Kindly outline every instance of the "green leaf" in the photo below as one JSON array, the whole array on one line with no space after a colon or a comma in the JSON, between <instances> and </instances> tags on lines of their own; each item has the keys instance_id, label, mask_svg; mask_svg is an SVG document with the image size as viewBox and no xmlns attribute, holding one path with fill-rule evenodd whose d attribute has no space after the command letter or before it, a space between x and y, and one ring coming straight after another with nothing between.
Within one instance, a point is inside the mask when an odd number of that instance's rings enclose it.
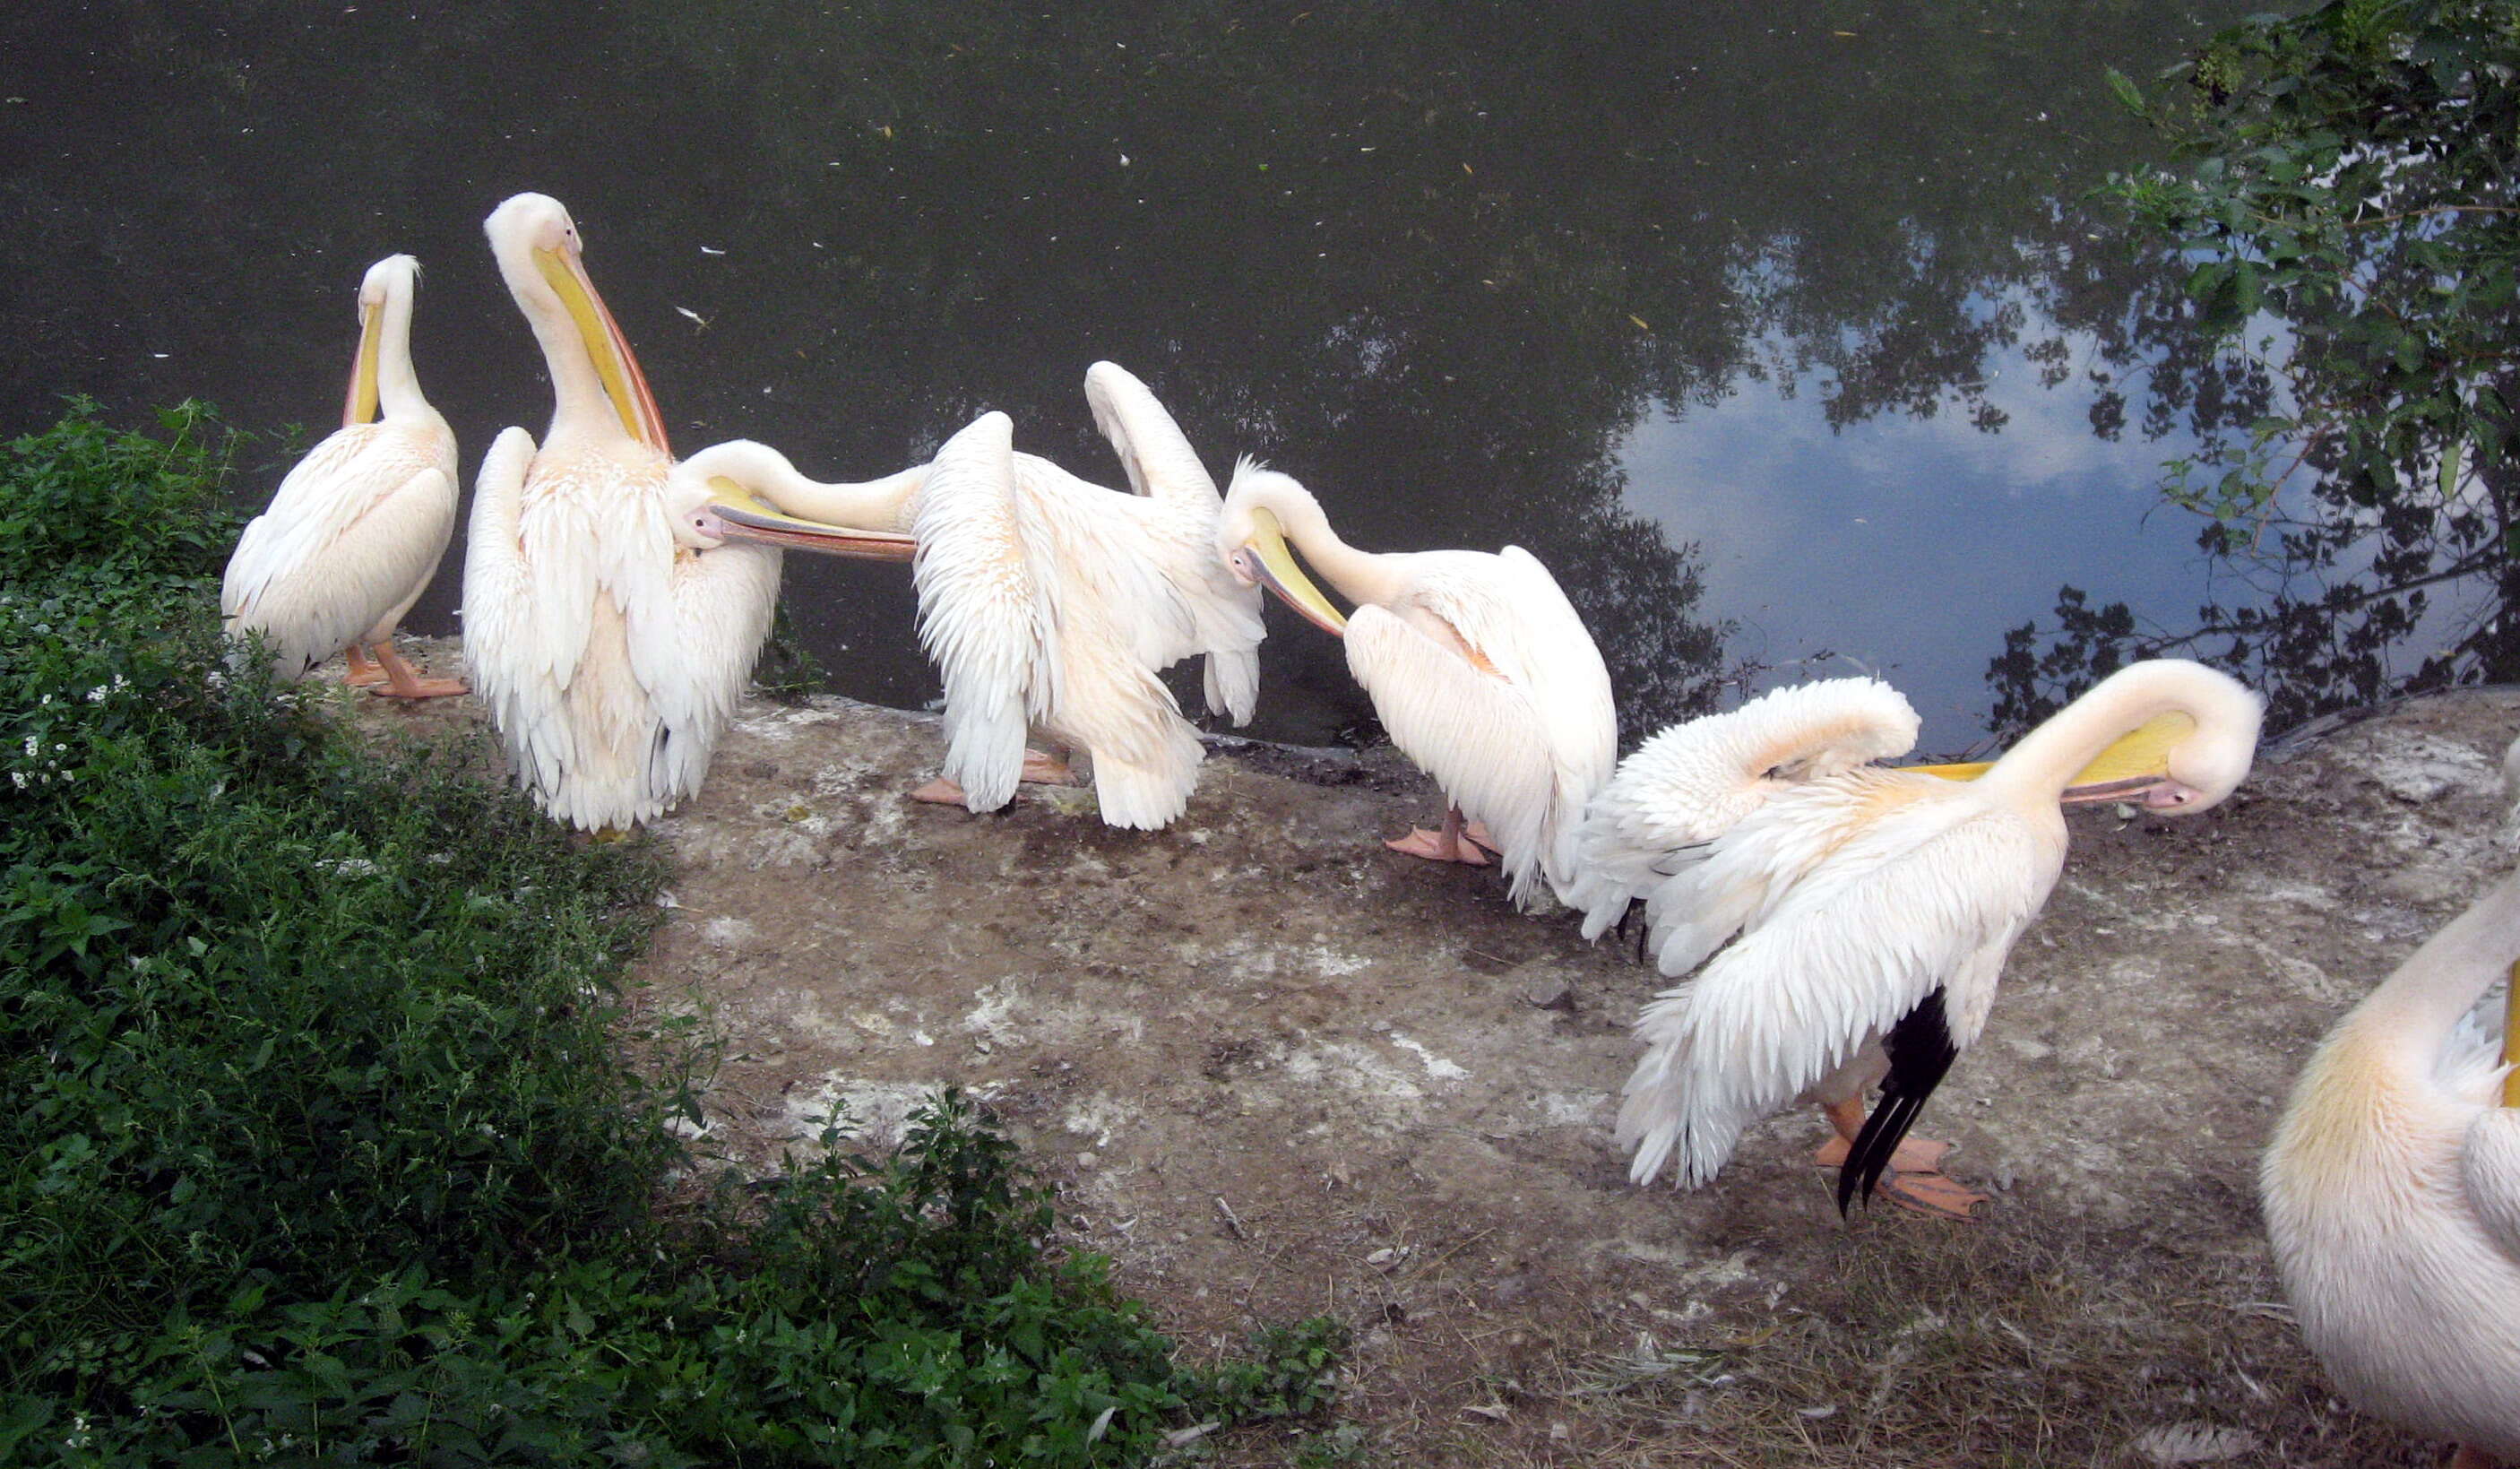
<instances>
[{"instance_id":1,"label":"green leaf","mask_svg":"<svg viewBox=\"0 0 2520 1469\"><path fill-rule=\"evenodd\" d=\"M2146 115L2147 108L2141 92L2132 80L2113 66L2104 70L2107 83L2120 103L2129 113L2138 116Z\"/></svg>"}]
</instances>

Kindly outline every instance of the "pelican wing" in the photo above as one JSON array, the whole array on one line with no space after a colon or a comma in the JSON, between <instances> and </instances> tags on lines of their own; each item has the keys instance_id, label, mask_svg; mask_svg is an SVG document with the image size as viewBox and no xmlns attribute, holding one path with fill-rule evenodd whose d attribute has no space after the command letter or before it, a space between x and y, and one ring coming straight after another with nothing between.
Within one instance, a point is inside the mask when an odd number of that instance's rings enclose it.
<instances>
[{"instance_id":1,"label":"pelican wing","mask_svg":"<svg viewBox=\"0 0 2520 1469\"><path fill-rule=\"evenodd\" d=\"M921 640L943 679L948 749L943 773L966 791L968 809L994 810L1012 800L1021 772L1028 722L1058 699L1061 671L1053 647L1055 618L1017 522L1011 421L991 412L957 434L941 447L923 484L913 531L918 543L913 578L919 594Z\"/></svg>"},{"instance_id":2,"label":"pelican wing","mask_svg":"<svg viewBox=\"0 0 2520 1469\"><path fill-rule=\"evenodd\" d=\"M2460 1157L2464 1193L2481 1225L2494 1237L2508 1258L2520 1262L2520 1109L2490 1106L2481 1111L2465 1134Z\"/></svg>"},{"instance_id":3,"label":"pelican wing","mask_svg":"<svg viewBox=\"0 0 2520 1469\"><path fill-rule=\"evenodd\" d=\"M432 574L451 535L456 498L450 440L439 455L430 437L380 423L340 430L323 441L286 477L267 510L248 526L227 567L220 603L232 629L264 634L285 676L294 677L352 643L416 595Z\"/></svg>"},{"instance_id":4,"label":"pelican wing","mask_svg":"<svg viewBox=\"0 0 2520 1469\"><path fill-rule=\"evenodd\" d=\"M1759 905L1735 943L1711 960L1694 983L1665 991L1641 1016L1637 1030L1647 1050L1627 1084L1617 1136L1638 1149L1631 1176L1644 1182L1677 1155L1682 1182L1701 1182L1722 1167L1747 1124L1789 1101L1941 992L1946 1032L1954 1049L1965 1048L1981 1031L2003 957L2045 899L2061 868L2062 845L2018 817L1973 803L1908 795L1882 812L1862 810L1867 796L1901 785L1858 774L1779 796L1738 826L1701 870L1735 888L1749 880L1721 870L1735 865L1770 869Z\"/></svg>"},{"instance_id":5,"label":"pelican wing","mask_svg":"<svg viewBox=\"0 0 2520 1469\"><path fill-rule=\"evenodd\" d=\"M1257 647L1263 635L1260 588L1240 584L1227 572L1213 548L1223 501L1213 479L1175 421L1139 379L1113 363L1098 362L1087 370L1086 392L1098 427L1111 442L1135 492L1161 507L1149 526L1155 565L1192 617L1186 647L1157 661L1160 667L1193 652L1204 654L1204 700L1211 712L1230 713L1237 724L1247 723L1256 707L1259 673Z\"/></svg>"},{"instance_id":6,"label":"pelican wing","mask_svg":"<svg viewBox=\"0 0 2520 1469\"><path fill-rule=\"evenodd\" d=\"M651 747L648 786L669 802L698 790L716 741L744 693L755 661L769 633L783 559L777 546L732 541L703 551L676 548L660 566L662 595L634 596L623 601L624 633L633 676L648 695L661 727ZM656 532L670 540L660 502L653 505Z\"/></svg>"},{"instance_id":7,"label":"pelican wing","mask_svg":"<svg viewBox=\"0 0 2520 1469\"><path fill-rule=\"evenodd\" d=\"M1374 609L1360 607L1346 636L1351 672L1368 691L1395 743L1435 776L1463 811L1485 821L1500 843L1517 902L1523 900L1540 873L1563 895L1573 895L1583 807L1611 772L1615 760L1616 717L1607 672L1583 622L1544 566L1515 546L1496 556L1436 552L1416 558L1414 578L1387 620L1414 633L1416 643L1395 637ZM1458 645L1449 648L1410 621L1430 619Z\"/></svg>"},{"instance_id":8,"label":"pelican wing","mask_svg":"<svg viewBox=\"0 0 2520 1469\"><path fill-rule=\"evenodd\" d=\"M1135 493L1166 502L1187 502L1203 508L1212 519L1221 509L1222 499L1212 478L1177 424L1142 381L1115 364L1098 360L1086 373L1085 390L1097 426L1115 449Z\"/></svg>"},{"instance_id":9,"label":"pelican wing","mask_svg":"<svg viewBox=\"0 0 2520 1469\"><path fill-rule=\"evenodd\" d=\"M1092 752L1098 803L1107 824L1144 829L1159 828L1180 814L1194 784L1202 749L1156 671L1197 647L1198 617L1179 578L1189 563L1169 550L1163 507L1086 482L1046 461L1017 454L1014 523L1040 587L1060 683L1042 706L1045 724Z\"/></svg>"},{"instance_id":10,"label":"pelican wing","mask_svg":"<svg viewBox=\"0 0 2520 1469\"><path fill-rule=\"evenodd\" d=\"M1070 596L1093 596L1114 610L1114 626L1140 664L1158 669L1197 650L1198 620L1167 554L1160 508L1145 499L1092 483L1038 456L1015 454L1012 511L1015 532L1053 603Z\"/></svg>"},{"instance_id":11,"label":"pelican wing","mask_svg":"<svg viewBox=\"0 0 2520 1469\"><path fill-rule=\"evenodd\" d=\"M1584 869L1575 905L1586 910L1585 936L1594 939L1686 864L1701 859L1713 842L1784 786L1904 754L1912 747L1920 721L1905 697L1875 678L1830 679L1771 691L1730 712L1673 725L1648 739L1627 757L1588 806L1581 842Z\"/></svg>"},{"instance_id":12,"label":"pelican wing","mask_svg":"<svg viewBox=\"0 0 2520 1469\"><path fill-rule=\"evenodd\" d=\"M1540 876L1547 829L1558 801L1555 763L1549 742L1548 722L1527 689L1476 666L1456 650L1380 606L1365 604L1350 618L1344 642L1351 672L1372 701L1377 715L1397 747L1434 777L1450 801L1471 818L1483 822L1499 846L1516 902L1523 901Z\"/></svg>"},{"instance_id":13,"label":"pelican wing","mask_svg":"<svg viewBox=\"0 0 2520 1469\"><path fill-rule=\"evenodd\" d=\"M1057 733L1085 747L1093 757L1093 776L1100 813L1107 825L1148 830L1160 828L1181 815L1195 785L1204 751L1170 692L1154 672L1129 655L1123 635L1107 621L1112 610L1089 599L1063 600L1057 634L1062 677L1059 696L1043 720Z\"/></svg>"},{"instance_id":14,"label":"pelican wing","mask_svg":"<svg viewBox=\"0 0 2520 1469\"><path fill-rule=\"evenodd\" d=\"M531 598L531 580L519 527L521 498L537 445L528 431L514 426L499 434L476 471L473 507L468 528L464 576L464 655L469 682L492 712L520 784L545 792L557 788L565 764L565 733L547 713L559 707L562 689L543 645L542 620Z\"/></svg>"}]
</instances>

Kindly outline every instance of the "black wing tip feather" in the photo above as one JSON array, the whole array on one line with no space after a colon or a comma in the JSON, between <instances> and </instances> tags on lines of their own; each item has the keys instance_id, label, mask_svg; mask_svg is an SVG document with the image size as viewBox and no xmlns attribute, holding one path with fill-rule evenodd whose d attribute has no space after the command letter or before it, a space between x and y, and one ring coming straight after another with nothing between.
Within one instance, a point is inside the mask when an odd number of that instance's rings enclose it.
<instances>
[{"instance_id":1,"label":"black wing tip feather","mask_svg":"<svg viewBox=\"0 0 2520 1469\"><path fill-rule=\"evenodd\" d=\"M1939 987L1885 1033L1881 1042L1890 1062L1880 1098L1854 1141L1840 1170L1835 1192L1842 1218L1859 1192L1868 1204L1898 1146L1908 1133L1925 1102L1944 1078L1958 1053L1948 1029L1944 992Z\"/></svg>"}]
</instances>

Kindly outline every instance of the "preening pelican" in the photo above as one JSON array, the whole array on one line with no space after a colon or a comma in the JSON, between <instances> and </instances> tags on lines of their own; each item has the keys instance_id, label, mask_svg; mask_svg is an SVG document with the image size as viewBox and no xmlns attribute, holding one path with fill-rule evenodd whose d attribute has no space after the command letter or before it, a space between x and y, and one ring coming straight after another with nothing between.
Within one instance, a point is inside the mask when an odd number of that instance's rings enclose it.
<instances>
[{"instance_id":1,"label":"preening pelican","mask_svg":"<svg viewBox=\"0 0 2520 1469\"><path fill-rule=\"evenodd\" d=\"M1144 384L1112 363L1098 362L1086 374L1086 396L1137 493L1119 493L1085 482L1045 459L1012 451L1012 425L1003 414L987 414L951 439L932 464L857 485L805 480L778 451L742 440L698 451L677 471L675 508L703 536L757 536L842 555L902 555L915 542L922 641L943 675L948 742L943 778L914 794L986 811L1006 804L1020 779L1064 779L1065 770L1024 747L1028 725L1092 754L1100 813L1109 825L1155 829L1184 811L1203 751L1156 671L1186 657L1202 654L1208 709L1247 722L1258 695L1259 594L1218 566L1212 550L1221 499L1194 450Z\"/></svg>"},{"instance_id":2,"label":"preening pelican","mask_svg":"<svg viewBox=\"0 0 2520 1469\"><path fill-rule=\"evenodd\" d=\"M2421 1434L2456 1440L2462 1446L2453 1464L2483 1467L2488 1453L2520 1463L2520 1110L2499 1091L2509 1063L2497 1054L2495 1027L2474 1023L2470 1012L2520 956L2520 874L2505 878L2415 952L2334 1028L2303 1071L2262 1165L2261 1191L2270 1239L2304 1339L2355 1404Z\"/></svg>"},{"instance_id":3,"label":"preening pelican","mask_svg":"<svg viewBox=\"0 0 2520 1469\"><path fill-rule=\"evenodd\" d=\"M1960 1216L1981 1199L1930 1171L1940 1151L1893 1157L1918 1111L1957 1056L1982 1033L2005 955L2051 892L2068 847L2063 803L2128 800L2163 815L2204 810L2229 795L2250 768L2262 712L2257 698L2228 675L2192 663L2159 660L2120 669L2040 726L1971 782L1868 764L1783 786L1709 844L1670 854L1670 875L1647 897L1660 971L1673 977L1706 964L1693 983L1665 991L1642 1013L1636 1031L1647 1049L1627 1083L1616 1138L1636 1148L1631 1178L1644 1183L1676 1159L1679 1184L1702 1183L1723 1166L1745 1125L1800 1096L1823 1104L1845 1136L1867 1084L1881 1079L1882 1099L1848 1142L1836 1188L1841 1208L1893 1172L1888 1191L1923 1210Z\"/></svg>"},{"instance_id":4,"label":"preening pelican","mask_svg":"<svg viewBox=\"0 0 2520 1469\"><path fill-rule=\"evenodd\" d=\"M293 679L346 648L349 683L391 697L419 699L465 693L462 681L421 677L391 645L396 625L431 578L453 531L458 494L457 445L452 431L422 394L410 353L410 329L419 271L415 257L396 253L370 266L357 293L361 333L340 429L324 438L284 480L266 510L247 527L225 571L220 607L231 634L261 633L282 676ZM374 651L379 667L371 668L362 649Z\"/></svg>"},{"instance_id":5,"label":"preening pelican","mask_svg":"<svg viewBox=\"0 0 2520 1469\"><path fill-rule=\"evenodd\" d=\"M769 628L779 574L779 550L758 544L700 548L668 514L663 490L671 460L658 411L628 344L583 270L579 235L565 208L545 195L520 194L499 206L484 226L504 278L542 346L556 397L553 418L539 450L522 428L506 429L481 464L468 541L465 597L467 665L503 736L517 777L552 815L587 830L620 829L652 818L695 790Z\"/></svg>"},{"instance_id":6,"label":"preening pelican","mask_svg":"<svg viewBox=\"0 0 2520 1469\"><path fill-rule=\"evenodd\" d=\"M1475 843L1497 850L1510 878L1512 900L1526 905L1542 880L1571 902L1578 866L1577 838L1586 803L1613 770L1617 720L1606 667L1579 617L1544 565L1517 546L1494 554L1460 550L1374 554L1350 547L1334 533L1315 497L1291 478L1245 461L1238 466L1228 494L1216 551L1246 584L1266 583L1305 617L1344 638L1348 664L1395 745L1435 777L1450 802L1440 833L1418 830L1384 845L1418 857L1484 864ZM1343 619L1287 553L1288 540L1357 610Z\"/></svg>"}]
</instances>

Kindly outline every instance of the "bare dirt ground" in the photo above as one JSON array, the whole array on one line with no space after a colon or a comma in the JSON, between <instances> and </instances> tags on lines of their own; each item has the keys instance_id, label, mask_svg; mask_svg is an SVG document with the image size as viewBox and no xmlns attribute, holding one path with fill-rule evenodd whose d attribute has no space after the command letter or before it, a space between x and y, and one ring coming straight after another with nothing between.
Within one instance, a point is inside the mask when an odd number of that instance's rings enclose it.
<instances>
[{"instance_id":1,"label":"bare dirt ground","mask_svg":"<svg viewBox=\"0 0 2520 1469\"><path fill-rule=\"evenodd\" d=\"M1105 829L1085 791L1032 786L991 817L907 801L941 751L934 719L834 700L744 707L700 796L654 829L680 863L668 923L640 970L652 1003L706 1012L728 1035L706 1147L765 1168L836 1105L879 1141L919 1097L951 1082L988 1099L1060 1192L1068 1243L1106 1254L1192 1354L1221 1350L1263 1322L1329 1312L1356 1328L1339 1427L1222 1436L1197 1451L1246 1464L2424 1464L2441 1452L2340 1405L2287 1324L2255 1214L2255 1160L2299 1063L2329 1022L2510 862L2498 780L2501 750L2520 727L2520 690L2492 689L2398 706L2272 750L2232 802L2185 822L2079 815L2064 882L2011 960L1988 1033L1930 1103L1918 1131L1958 1142L1950 1171L1995 1195L1980 1223L1954 1226L1880 1208L1842 1223L1809 1152L1825 1132L1816 1114L1781 1116L1754 1131L1712 1186L1635 1188L1608 1137L1616 1091L1635 1058L1627 1027L1659 983L1609 945L1585 945L1569 914L1516 915L1495 875L1389 854L1374 840L1435 814L1433 789L1393 753L1309 752L1217 740L1187 817L1161 834ZM385 722L478 719L468 699Z\"/></svg>"}]
</instances>

